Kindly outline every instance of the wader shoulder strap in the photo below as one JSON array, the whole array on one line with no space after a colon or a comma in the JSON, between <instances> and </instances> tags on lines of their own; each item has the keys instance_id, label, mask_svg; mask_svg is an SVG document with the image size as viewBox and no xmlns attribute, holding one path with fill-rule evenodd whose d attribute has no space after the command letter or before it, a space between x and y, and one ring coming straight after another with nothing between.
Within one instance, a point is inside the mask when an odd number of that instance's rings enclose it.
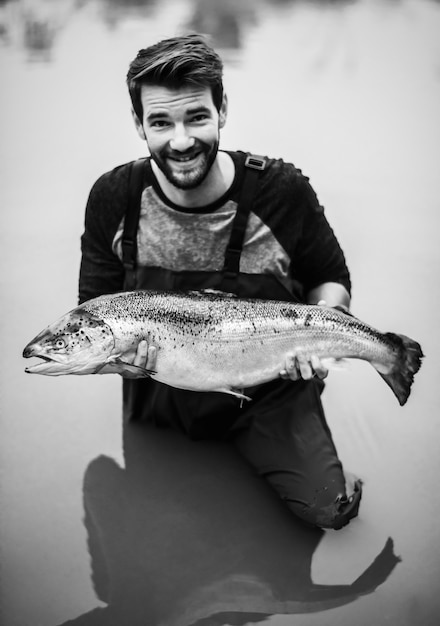
<instances>
[{"instance_id":1,"label":"wader shoulder strap","mask_svg":"<svg viewBox=\"0 0 440 626\"><path fill-rule=\"evenodd\" d=\"M245 170L243 184L229 242L226 250L221 289L225 291L235 292L236 279L238 275L240 260L248 218L253 202L260 172L265 169L266 159L256 155L247 155L245 162ZM141 204L141 196L143 189L145 166L146 159L140 159L133 162L130 169L128 198L122 240L122 259L125 270L125 290L135 289L135 273L137 261L137 235Z\"/></svg>"},{"instance_id":2,"label":"wader shoulder strap","mask_svg":"<svg viewBox=\"0 0 440 626\"><path fill-rule=\"evenodd\" d=\"M146 158L136 160L131 164L129 176L127 208L124 223L124 229L122 239L122 261L126 272L125 281L125 289L134 289L135 283L135 272L137 261L137 235L141 204L141 195L143 190L145 166Z\"/></svg>"},{"instance_id":3,"label":"wader shoulder strap","mask_svg":"<svg viewBox=\"0 0 440 626\"><path fill-rule=\"evenodd\" d=\"M245 170L243 184L235 217L232 226L232 231L225 255L225 259L221 289L227 292L235 292L234 288L239 271L240 259L243 247L245 232L250 212L254 199L260 172L265 169L266 163L266 158L255 155L247 155L245 162Z\"/></svg>"}]
</instances>

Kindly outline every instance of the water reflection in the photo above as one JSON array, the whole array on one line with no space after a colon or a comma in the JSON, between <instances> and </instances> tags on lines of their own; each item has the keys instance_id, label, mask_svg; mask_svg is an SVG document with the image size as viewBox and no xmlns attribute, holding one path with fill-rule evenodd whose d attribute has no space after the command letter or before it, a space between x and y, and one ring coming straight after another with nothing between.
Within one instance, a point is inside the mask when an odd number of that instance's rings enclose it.
<instances>
[{"instance_id":1,"label":"water reflection","mask_svg":"<svg viewBox=\"0 0 440 626\"><path fill-rule=\"evenodd\" d=\"M350 585L315 585L311 578L312 557L323 535L322 531L308 528L297 522L259 477L255 476L228 444L191 441L177 433L132 423L125 427L124 442L125 469L109 458L102 456L91 462L86 472L83 488L85 515L94 589L98 597L109 606L95 610L65 624L97 625L143 624L166 626L217 626L224 624L243 624L263 620L274 614L294 614L316 612L344 605L372 592L386 580L398 562L390 539L371 565Z\"/></svg>"},{"instance_id":2,"label":"water reflection","mask_svg":"<svg viewBox=\"0 0 440 626\"><path fill-rule=\"evenodd\" d=\"M24 42L25 48L29 51L31 60L43 59L41 60L50 60L50 53L55 36L56 30L50 22L46 21L40 21L28 15L24 21Z\"/></svg>"},{"instance_id":3,"label":"water reflection","mask_svg":"<svg viewBox=\"0 0 440 626\"><path fill-rule=\"evenodd\" d=\"M0 40L5 44L13 43L25 49L29 61L50 61L56 41L67 22L74 14L82 10L93 9L95 15L111 28L115 29L126 19L144 19L150 17L158 5L157 0L56 0L0 0ZM216 0L183 0L188 8L188 17L182 24L179 30L201 32L210 36L215 47L223 51L241 49L244 30L260 21L265 8L269 8L272 13L291 5L303 6L308 5L337 8L358 3L362 0L239 0L224 0L220 3ZM400 5L403 0L387 0L387 4Z\"/></svg>"},{"instance_id":4,"label":"water reflection","mask_svg":"<svg viewBox=\"0 0 440 626\"><path fill-rule=\"evenodd\" d=\"M52 52L57 39L60 33L67 24L72 14L80 6L80 2L73 0L63 0L59 2L54 2L50 0L7 0L0 4L0 35L4 42L25 49L27 61L39 61L46 62L52 60Z\"/></svg>"},{"instance_id":5,"label":"water reflection","mask_svg":"<svg viewBox=\"0 0 440 626\"><path fill-rule=\"evenodd\" d=\"M192 15L186 26L187 30L209 34L212 38L212 42L215 48L224 50L241 48L242 34L242 30L243 26L255 23L257 4L251 0L243 0L238 3L234 0L224 0L222 3L217 0L195 0L192 5Z\"/></svg>"},{"instance_id":6,"label":"water reflection","mask_svg":"<svg viewBox=\"0 0 440 626\"><path fill-rule=\"evenodd\" d=\"M156 0L98 0L99 8L99 13L107 26L115 29L123 20L130 19L145 19L151 15L157 3ZM85 1L90 2L90 0Z\"/></svg>"}]
</instances>

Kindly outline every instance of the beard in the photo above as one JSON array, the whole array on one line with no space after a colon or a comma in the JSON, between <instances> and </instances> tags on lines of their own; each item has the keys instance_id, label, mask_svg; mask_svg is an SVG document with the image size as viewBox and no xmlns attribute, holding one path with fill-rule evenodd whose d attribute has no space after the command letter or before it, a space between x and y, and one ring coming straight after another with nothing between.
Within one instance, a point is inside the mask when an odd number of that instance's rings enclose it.
<instances>
[{"instance_id":1,"label":"beard","mask_svg":"<svg viewBox=\"0 0 440 626\"><path fill-rule=\"evenodd\" d=\"M173 151L168 148L166 148L159 152L151 153L151 157L170 183L177 188L183 190L187 190L196 188L204 181L210 170L216 158L219 145L218 140L211 144L197 140L195 144L191 149L184 153ZM185 158L191 159L195 158L194 164L189 161L178 161Z\"/></svg>"}]
</instances>

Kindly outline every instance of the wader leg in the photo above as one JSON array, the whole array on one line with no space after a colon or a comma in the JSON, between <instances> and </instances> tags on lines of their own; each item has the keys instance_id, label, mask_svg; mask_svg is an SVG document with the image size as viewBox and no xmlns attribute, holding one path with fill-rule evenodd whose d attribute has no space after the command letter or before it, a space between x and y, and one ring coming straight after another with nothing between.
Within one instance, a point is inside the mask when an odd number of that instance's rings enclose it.
<instances>
[{"instance_id":1,"label":"wader leg","mask_svg":"<svg viewBox=\"0 0 440 626\"><path fill-rule=\"evenodd\" d=\"M236 433L234 440L239 451L269 483L278 493L290 509L306 523L323 528L341 528L357 515L361 494L361 482L356 483L354 495L347 497L343 470L329 429L325 419L320 397L323 385L320 380L294 382L288 381L273 386L271 391L265 390L265 396L260 399L255 398L253 405L246 413L246 419Z\"/></svg>"}]
</instances>

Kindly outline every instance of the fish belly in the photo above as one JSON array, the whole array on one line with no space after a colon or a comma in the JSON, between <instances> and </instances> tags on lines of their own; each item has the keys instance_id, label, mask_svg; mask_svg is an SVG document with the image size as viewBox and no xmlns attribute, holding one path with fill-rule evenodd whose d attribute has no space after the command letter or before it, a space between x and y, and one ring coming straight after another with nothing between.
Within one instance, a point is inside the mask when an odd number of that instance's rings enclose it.
<instances>
[{"instance_id":1,"label":"fish belly","mask_svg":"<svg viewBox=\"0 0 440 626\"><path fill-rule=\"evenodd\" d=\"M217 331L215 340L207 336L200 338L188 337L183 333L177 333L164 337L165 331L160 332L160 339L152 336L152 342L158 348L155 380L180 388L201 391L221 391L246 388L276 379L285 367L287 357L300 351L309 357L314 353L321 358L341 358L348 356L350 351L345 336L343 341L311 331L305 331L298 328L274 332L272 325L270 330L264 327L260 333L244 328L241 332L236 328L234 333Z\"/></svg>"},{"instance_id":2,"label":"fish belly","mask_svg":"<svg viewBox=\"0 0 440 626\"><path fill-rule=\"evenodd\" d=\"M159 347L157 362L157 373L154 379L179 388L201 391L221 391L244 388L267 382L277 377L284 366L285 352L280 346L276 349L271 349L267 346L250 342L245 346L225 342L224 344L204 342L203 345L189 346L182 345L180 349L169 350L163 347Z\"/></svg>"}]
</instances>

